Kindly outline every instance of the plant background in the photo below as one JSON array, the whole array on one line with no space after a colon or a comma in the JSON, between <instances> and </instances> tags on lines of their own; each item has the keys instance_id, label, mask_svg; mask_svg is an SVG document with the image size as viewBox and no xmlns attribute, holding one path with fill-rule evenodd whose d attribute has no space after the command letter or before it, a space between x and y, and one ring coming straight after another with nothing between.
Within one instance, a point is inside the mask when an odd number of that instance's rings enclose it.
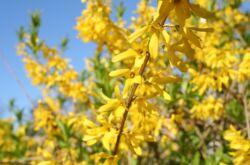
<instances>
[{"instance_id":1,"label":"plant background","mask_svg":"<svg viewBox=\"0 0 250 165\"><path fill-rule=\"evenodd\" d=\"M24 85L25 88L34 100L40 97L37 88L33 87L27 78L23 68L24 68L21 58L17 58L16 52L17 38L16 32L20 25L28 26L29 14L36 9L42 12L42 26L40 35L43 39L47 40L47 44L52 45L57 45L64 36L67 36L70 40L67 51L66 51L64 56L68 57L76 70L80 72L84 67L84 58L92 56L95 48L94 43L87 44L83 44L80 39L76 39L77 33L74 29L76 17L80 15L81 11L85 6L77 0L71 1L30 1L12 1L4 1L0 9L4 14L0 14L0 20L2 20L0 28L0 51L1 55L0 72L0 89L1 93L0 98L0 117L5 117L10 115L7 111L7 105L10 99L13 98L17 100L17 105L24 108L27 115L30 116L31 105L25 97L12 75L8 67L4 66L4 64L10 65L10 68L14 70L15 74L21 81ZM137 1L131 1L126 1L125 4L127 10L124 17L125 21L130 22L131 15L136 7ZM246 2L242 7L241 10L246 10L250 9L250 3ZM114 7L118 2L120 1L115 1Z\"/></svg>"}]
</instances>

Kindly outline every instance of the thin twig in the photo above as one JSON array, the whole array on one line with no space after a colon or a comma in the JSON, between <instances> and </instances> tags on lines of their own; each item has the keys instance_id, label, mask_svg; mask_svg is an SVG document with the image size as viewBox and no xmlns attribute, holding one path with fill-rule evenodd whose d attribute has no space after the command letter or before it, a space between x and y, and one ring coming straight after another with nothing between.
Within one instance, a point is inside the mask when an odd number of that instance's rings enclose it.
<instances>
[{"instance_id":1,"label":"thin twig","mask_svg":"<svg viewBox=\"0 0 250 165\"><path fill-rule=\"evenodd\" d=\"M250 139L250 130L249 115L249 111L248 113L249 110L247 101L247 97L246 94L243 98L244 112L245 113L246 125L247 129L248 139Z\"/></svg>"},{"instance_id":2,"label":"thin twig","mask_svg":"<svg viewBox=\"0 0 250 165\"><path fill-rule=\"evenodd\" d=\"M177 25L169 24L166 24L162 25L162 27L173 28L177 27L175 26Z\"/></svg>"},{"instance_id":3,"label":"thin twig","mask_svg":"<svg viewBox=\"0 0 250 165\"><path fill-rule=\"evenodd\" d=\"M245 115L246 125L247 132L248 136L248 139L250 139L250 125L249 121L250 123L249 116L249 109L247 101L247 93L243 94L245 91L247 86L247 82L246 84L244 84L241 94L241 95L238 94L233 91L229 88L227 88L224 86L223 88L227 90L229 94L230 94L238 101L239 101L242 106L243 106Z\"/></svg>"},{"instance_id":4,"label":"thin twig","mask_svg":"<svg viewBox=\"0 0 250 165\"><path fill-rule=\"evenodd\" d=\"M16 160L1 161L0 160L0 164L3 165L27 165L31 163L29 162L36 161L40 161L45 160L41 157L30 157L28 158L27 158Z\"/></svg>"},{"instance_id":5,"label":"thin twig","mask_svg":"<svg viewBox=\"0 0 250 165\"><path fill-rule=\"evenodd\" d=\"M24 95L31 104L33 107L34 105L34 104L31 97L27 91L26 90L22 82L18 77L16 73L9 63L8 62L6 58L5 57L1 51L0 54L0 58L3 63L5 66L7 70L12 76L23 93Z\"/></svg>"},{"instance_id":6,"label":"thin twig","mask_svg":"<svg viewBox=\"0 0 250 165\"><path fill-rule=\"evenodd\" d=\"M244 104L242 99L242 95L241 95L237 93L231 89L226 87L227 86L222 85L224 86L222 86L224 90L228 92L232 97L233 95L233 99L234 97L238 102L239 100L240 104L244 105L242 104Z\"/></svg>"},{"instance_id":7,"label":"thin twig","mask_svg":"<svg viewBox=\"0 0 250 165\"><path fill-rule=\"evenodd\" d=\"M125 121L126 121L129 109L134 99L135 94L136 90L139 85L138 83L134 83L131 88L131 90L126 102L125 108L126 108L124 113L123 116L120 126L118 135L116 140L115 147L113 153L113 155L116 155L118 152L121 136L123 132ZM141 67L140 66L139 75L142 76L145 70L145 69L150 57L150 54L147 50L146 55L144 61Z\"/></svg>"},{"instance_id":8,"label":"thin twig","mask_svg":"<svg viewBox=\"0 0 250 165\"><path fill-rule=\"evenodd\" d=\"M177 29L181 26L179 25L167 24L163 24L165 25L162 25L162 27L167 28L175 28Z\"/></svg>"}]
</instances>

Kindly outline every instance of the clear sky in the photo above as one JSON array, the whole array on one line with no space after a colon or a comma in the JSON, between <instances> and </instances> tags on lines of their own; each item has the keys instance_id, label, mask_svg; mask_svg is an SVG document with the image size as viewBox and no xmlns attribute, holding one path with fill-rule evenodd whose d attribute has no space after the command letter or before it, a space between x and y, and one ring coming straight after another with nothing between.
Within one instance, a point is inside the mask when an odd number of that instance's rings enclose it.
<instances>
[{"instance_id":1,"label":"clear sky","mask_svg":"<svg viewBox=\"0 0 250 165\"><path fill-rule=\"evenodd\" d=\"M25 73L24 66L20 58L16 53L17 37L16 32L21 25L28 26L30 20L29 13L37 9L41 11L42 15L42 25L40 33L42 39L44 39L51 46L55 46L59 44L61 39L65 36L70 38L69 46L64 56L70 58L73 66L79 71L84 67L84 58L92 55L95 47L94 43L87 44L78 39L77 38L77 32L74 28L76 22L76 18L81 15L81 12L85 5L81 3L81 0L0 0L0 53L3 55L14 70L28 92L34 100L40 96L39 88L33 86ZM14 79L8 71L0 59L0 117L7 114L5 112L9 101L11 98L15 98L18 106L28 109L32 107ZM125 20L130 20L130 13L135 10L138 0L130 0L124 2L127 7L127 12L125 15ZM118 3L120 1L116 0L114 2Z\"/></svg>"},{"instance_id":2,"label":"clear sky","mask_svg":"<svg viewBox=\"0 0 250 165\"><path fill-rule=\"evenodd\" d=\"M29 13L37 9L41 11L42 17L41 38L47 42L51 46L55 46L59 44L61 39L65 36L69 37L70 41L69 45L69 49L65 52L65 56L71 59L72 64L79 72L84 66L84 58L92 55L95 47L93 43L87 44L76 38L77 32L74 28L76 22L76 18L80 15L82 10L85 6L78 0L0 0L0 53L2 53L14 70L28 92L34 100L40 97L39 88L32 86L30 81L26 76L23 64L20 57L16 55L17 36L16 32L21 25L23 25L27 27L30 19ZM18 106L28 109L32 107L14 79L0 60L0 117L5 115L6 108L10 99L15 98ZM131 13L135 10L138 0L124 0L127 10L124 17L126 21L130 20ZM243 6L244 10L249 9L250 7L249 2ZM120 0L113 0L117 4Z\"/></svg>"}]
</instances>

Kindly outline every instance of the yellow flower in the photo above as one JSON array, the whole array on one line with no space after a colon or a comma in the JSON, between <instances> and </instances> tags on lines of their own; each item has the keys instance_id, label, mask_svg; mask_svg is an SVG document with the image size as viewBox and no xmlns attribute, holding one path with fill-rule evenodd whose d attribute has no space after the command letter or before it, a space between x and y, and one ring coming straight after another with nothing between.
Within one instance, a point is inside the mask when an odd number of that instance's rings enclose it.
<instances>
[{"instance_id":1,"label":"yellow flower","mask_svg":"<svg viewBox=\"0 0 250 165\"><path fill-rule=\"evenodd\" d=\"M119 86L118 83L115 87L115 99L111 99L106 96L103 94L101 94L102 98L106 101L106 104L102 105L98 110L98 113L102 113L100 114L106 113L104 114L108 113L110 115L110 119L112 119L114 118L119 121L119 119L120 121L125 110L125 103L120 92Z\"/></svg>"},{"instance_id":2,"label":"yellow flower","mask_svg":"<svg viewBox=\"0 0 250 165\"><path fill-rule=\"evenodd\" d=\"M165 30L163 27L158 24L154 23L153 23L150 25L145 26L131 34L128 38L128 41L131 43L135 42L136 40L137 39L143 36L143 34L147 32L148 33L150 34L149 39L148 45L148 49L150 54L150 57L155 60L158 56L159 50L160 38L162 38L164 43L168 43L170 39L169 35Z\"/></svg>"},{"instance_id":3,"label":"yellow flower","mask_svg":"<svg viewBox=\"0 0 250 165\"><path fill-rule=\"evenodd\" d=\"M177 67L177 68L183 72L186 72L188 67L187 68L187 64L180 59L176 54L175 52L174 45L172 45L168 47L168 52L167 56L169 59L171 63L172 64Z\"/></svg>"},{"instance_id":4,"label":"yellow flower","mask_svg":"<svg viewBox=\"0 0 250 165\"><path fill-rule=\"evenodd\" d=\"M229 142L229 146L233 151L230 153L233 157L233 162L235 165L239 165L248 164L250 161L250 140L245 139L241 134L241 131L238 131L231 125L229 129L224 133L224 139L228 141Z\"/></svg>"},{"instance_id":5,"label":"yellow flower","mask_svg":"<svg viewBox=\"0 0 250 165\"><path fill-rule=\"evenodd\" d=\"M34 116L35 124L35 128L33 129L38 130L41 128L48 129L49 131L53 130L55 122L54 119L52 111L48 108L46 106L43 102L39 102L37 106L34 110Z\"/></svg>"},{"instance_id":6,"label":"yellow flower","mask_svg":"<svg viewBox=\"0 0 250 165\"><path fill-rule=\"evenodd\" d=\"M86 132L83 138L84 141L86 141L87 145L92 145L100 141L101 141L105 149L108 149L106 150L110 151L114 145L116 136L117 136L117 131L113 128L106 122L101 124L104 124L101 126L97 126L90 128L86 129Z\"/></svg>"},{"instance_id":7,"label":"yellow flower","mask_svg":"<svg viewBox=\"0 0 250 165\"><path fill-rule=\"evenodd\" d=\"M88 42L92 41L96 42L98 48L97 49L98 51L102 51L104 46L107 46L108 50L112 53L118 53L124 50L125 50L128 45L128 43L125 37L125 33L123 29L114 23L112 21L110 17L109 16L111 11L110 8L110 2L108 1L88 1L86 9L84 11L80 17L78 17L76 26L76 30L79 32L78 37L82 39L84 42Z\"/></svg>"},{"instance_id":8,"label":"yellow flower","mask_svg":"<svg viewBox=\"0 0 250 165\"><path fill-rule=\"evenodd\" d=\"M158 14L155 19L157 22L161 22L162 20L166 19L171 11L174 11L173 15L177 16L177 21L180 26L184 26L185 24L185 20L191 16L191 11L195 13L198 16L204 18L208 18L213 16L213 14L207 11L199 5L190 3L189 0L160 0L158 6L158 10L157 12Z\"/></svg>"},{"instance_id":9,"label":"yellow flower","mask_svg":"<svg viewBox=\"0 0 250 165\"><path fill-rule=\"evenodd\" d=\"M223 103L222 99L216 99L212 96L210 96L202 101L201 103L197 103L192 107L190 111L192 114L192 116L198 119L205 120L211 119L216 120L221 119L219 118L223 115L224 111Z\"/></svg>"},{"instance_id":10,"label":"yellow flower","mask_svg":"<svg viewBox=\"0 0 250 165\"><path fill-rule=\"evenodd\" d=\"M67 68L67 64L68 65L66 60L58 56L51 56L53 57L49 57L48 60L48 64L47 64L49 69L54 68L58 69L59 70L63 70Z\"/></svg>"},{"instance_id":11,"label":"yellow flower","mask_svg":"<svg viewBox=\"0 0 250 165\"><path fill-rule=\"evenodd\" d=\"M34 60L28 57L24 58L23 60L25 64L25 68L28 73L28 76L32 79L32 83L35 85L41 85L45 83L46 83L46 77L47 69L45 67Z\"/></svg>"},{"instance_id":12,"label":"yellow flower","mask_svg":"<svg viewBox=\"0 0 250 165\"><path fill-rule=\"evenodd\" d=\"M139 54L139 53L133 49L131 48L127 50L117 55L116 55L112 58L112 62L117 62L122 61L128 59L134 58L140 55Z\"/></svg>"},{"instance_id":13,"label":"yellow flower","mask_svg":"<svg viewBox=\"0 0 250 165\"><path fill-rule=\"evenodd\" d=\"M87 90L84 86L83 83L79 82L66 82L62 81L59 86L59 88L60 86L59 91L62 93L66 96L72 98L75 102L77 101L84 102L88 100L88 97L86 96L87 92Z\"/></svg>"},{"instance_id":14,"label":"yellow flower","mask_svg":"<svg viewBox=\"0 0 250 165\"><path fill-rule=\"evenodd\" d=\"M242 82L250 78L250 67L249 69L250 61L250 49L246 54L245 53L242 61L239 66L238 74L238 78L240 82Z\"/></svg>"}]
</instances>

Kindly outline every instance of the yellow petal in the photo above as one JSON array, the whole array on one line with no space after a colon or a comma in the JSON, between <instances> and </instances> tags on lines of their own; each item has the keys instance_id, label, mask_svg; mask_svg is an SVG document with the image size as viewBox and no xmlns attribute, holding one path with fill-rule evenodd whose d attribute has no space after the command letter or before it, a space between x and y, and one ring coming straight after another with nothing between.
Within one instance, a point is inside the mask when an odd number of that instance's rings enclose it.
<instances>
[{"instance_id":1,"label":"yellow petal","mask_svg":"<svg viewBox=\"0 0 250 165\"><path fill-rule=\"evenodd\" d=\"M132 79L132 83L134 83L141 84L143 79L142 80L142 76L138 75L137 75Z\"/></svg>"},{"instance_id":2,"label":"yellow petal","mask_svg":"<svg viewBox=\"0 0 250 165\"><path fill-rule=\"evenodd\" d=\"M162 35L165 43L168 44L170 39L169 34L163 29L161 32Z\"/></svg>"},{"instance_id":3,"label":"yellow petal","mask_svg":"<svg viewBox=\"0 0 250 165\"><path fill-rule=\"evenodd\" d=\"M134 68L140 68L144 62L145 58L146 57L139 57L141 58L136 58L134 64Z\"/></svg>"},{"instance_id":4,"label":"yellow petal","mask_svg":"<svg viewBox=\"0 0 250 165\"><path fill-rule=\"evenodd\" d=\"M131 78L130 78L126 80L125 83L122 94L123 99L124 98L128 96L130 87L132 86L132 82Z\"/></svg>"},{"instance_id":5,"label":"yellow petal","mask_svg":"<svg viewBox=\"0 0 250 165\"><path fill-rule=\"evenodd\" d=\"M166 19L168 16L171 10L173 10L174 6L174 3L169 1L163 0L159 0L158 3L157 11L154 18L154 22L158 23L162 23L160 22L165 20L163 19Z\"/></svg>"},{"instance_id":6,"label":"yellow petal","mask_svg":"<svg viewBox=\"0 0 250 165\"><path fill-rule=\"evenodd\" d=\"M108 133L105 133L102 139L102 143L104 148L108 150L111 150L110 141L112 137L112 133L110 132L106 132Z\"/></svg>"},{"instance_id":7,"label":"yellow petal","mask_svg":"<svg viewBox=\"0 0 250 165\"><path fill-rule=\"evenodd\" d=\"M130 43L134 42L137 38L141 37L147 30L148 26L145 26L140 29L131 34L128 38L128 40Z\"/></svg>"},{"instance_id":8,"label":"yellow petal","mask_svg":"<svg viewBox=\"0 0 250 165\"><path fill-rule=\"evenodd\" d=\"M197 35L192 32L192 30L188 29L186 29L186 33L185 33L188 40L189 40L196 46L200 48L202 48L201 43L200 45L200 40L201 40Z\"/></svg>"},{"instance_id":9,"label":"yellow petal","mask_svg":"<svg viewBox=\"0 0 250 165\"><path fill-rule=\"evenodd\" d=\"M134 137L132 136L126 136L126 143L128 146L128 147L133 154L137 155L141 155L142 153L141 148L137 145L136 144L135 140L134 142Z\"/></svg>"},{"instance_id":10,"label":"yellow petal","mask_svg":"<svg viewBox=\"0 0 250 165\"><path fill-rule=\"evenodd\" d=\"M119 158L117 156L116 154L116 156L112 156L106 159L103 165L117 165L118 163Z\"/></svg>"},{"instance_id":11,"label":"yellow petal","mask_svg":"<svg viewBox=\"0 0 250 165\"><path fill-rule=\"evenodd\" d=\"M55 163L51 161L43 161L39 163L37 164L39 165L55 165Z\"/></svg>"},{"instance_id":12,"label":"yellow petal","mask_svg":"<svg viewBox=\"0 0 250 165\"><path fill-rule=\"evenodd\" d=\"M114 90L115 96L116 98L120 98L120 94L121 96L120 91L119 85L118 82L115 86Z\"/></svg>"},{"instance_id":13,"label":"yellow petal","mask_svg":"<svg viewBox=\"0 0 250 165\"><path fill-rule=\"evenodd\" d=\"M210 12L201 7L200 5L196 4L190 4L190 7L195 14L200 17L204 18L208 18L213 16L213 13Z\"/></svg>"},{"instance_id":14,"label":"yellow petal","mask_svg":"<svg viewBox=\"0 0 250 165\"><path fill-rule=\"evenodd\" d=\"M121 119L124 113L125 109L125 107L123 106L119 106L118 109L117 107L114 113L114 114L116 118L117 119Z\"/></svg>"},{"instance_id":15,"label":"yellow petal","mask_svg":"<svg viewBox=\"0 0 250 165\"><path fill-rule=\"evenodd\" d=\"M95 145L93 144L97 143L97 139L92 139L94 140L90 140L86 142L88 146Z\"/></svg>"},{"instance_id":16,"label":"yellow petal","mask_svg":"<svg viewBox=\"0 0 250 165\"><path fill-rule=\"evenodd\" d=\"M110 101L106 104L102 106L98 109L98 112L107 112L113 110L119 106L120 102L117 100L112 100Z\"/></svg>"},{"instance_id":17,"label":"yellow petal","mask_svg":"<svg viewBox=\"0 0 250 165\"><path fill-rule=\"evenodd\" d=\"M126 76L130 71L129 69L116 69L118 70L111 71L109 74L109 76L114 77Z\"/></svg>"},{"instance_id":18,"label":"yellow petal","mask_svg":"<svg viewBox=\"0 0 250 165\"><path fill-rule=\"evenodd\" d=\"M181 59L177 57L175 53L171 50L169 50L168 55L169 58L171 63L178 68L183 72L186 72L187 71L187 67L185 63L181 61Z\"/></svg>"},{"instance_id":19,"label":"yellow petal","mask_svg":"<svg viewBox=\"0 0 250 165\"><path fill-rule=\"evenodd\" d=\"M110 100L112 100L107 96L100 90L100 92L98 92L98 93L101 98L102 99L107 102Z\"/></svg>"},{"instance_id":20,"label":"yellow petal","mask_svg":"<svg viewBox=\"0 0 250 165\"><path fill-rule=\"evenodd\" d=\"M84 141L88 141L96 139L96 136L90 135L84 135L83 140Z\"/></svg>"},{"instance_id":21,"label":"yellow petal","mask_svg":"<svg viewBox=\"0 0 250 165\"><path fill-rule=\"evenodd\" d=\"M178 23L182 26L186 25L185 24L185 20L190 17L191 13L190 14L189 8L187 4L184 4L181 2L175 5L175 15L176 13Z\"/></svg>"},{"instance_id":22,"label":"yellow petal","mask_svg":"<svg viewBox=\"0 0 250 165\"><path fill-rule=\"evenodd\" d=\"M164 0L158 0L157 9L157 11L154 16L154 20L159 20L160 14L160 10L163 6L162 7L164 1L165 2Z\"/></svg>"},{"instance_id":23,"label":"yellow petal","mask_svg":"<svg viewBox=\"0 0 250 165\"><path fill-rule=\"evenodd\" d=\"M138 146L139 147L134 147L134 151L135 151L137 155L142 155L142 151L140 147Z\"/></svg>"},{"instance_id":24,"label":"yellow petal","mask_svg":"<svg viewBox=\"0 0 250 165\"><path fill-rule=\"evenodd\" d=\"M112 58L112 62L117 62L122 61L122 60L136 57L138 54L135 50L131 49L129 49L117 55Z\"/></svg>"},{"instance_id":25,"label":"yellow petal","mask_svg":"<svg viewBox=\"0 0 250 165\"><path fill-rule=\"evenodd\" d=\"M165 100L170 101L171 101L171 97L167 92L163 91L163 96Z\"/></svg>"},{"instance_id":26,"label":"yellow petal","mask_svg":"<svg viewBox=\"0 0 250 165\"><path fill-rule=\"evenodd\" d=\"M153 57L151 58L156 59L158 55L159 40L157 32L153 32L153 33L150 39L149 43L149 47L150 57Z\"/></svg>"},{"instance_id":27,"label":"yellow petal","mask_svg":"<svg viewBox=\"0 0 250 165\"><path fill-rule=\"evenodd\" d=\"M155 78L151 81L156 82L160 84L173 83L179 82L181 79L179 77L171 75L167 76L161 77L153 77Z\"/></svg>"},{"instance_id":28,"label":"yellow petal","mask_svg":"<svg viewBox=\"0 0 250 165\"><path fill-rule=\"evenodd\" d=\"M83 122L82 120L83 125L86 127L96 127L96 126L92 121L87 119L86 117Z\"/></svg>"},{"instance_id":29,"label":"yellow petal","mask_svg":"<svg viewBox=\"0 0 250 165\"><path fill-rule=\"evenodd\" d=\"M195 52L193 48L191 46L187 40L187 39L184 38L183 41L184 45L183 43L183 46L177 45L172 47L174 48L171 48L175 51L178 51L184 53L189 59L193 59L194 54Z\"/></svg>"},{"instance_id":30,"label":"yellow petal","mask_svg":"<svg viewBox=\"0 0 250 165\"><path fill-rule=\"evenodd\" d=\"M184 46L183 47L186 55L189 59L193 59L195 51L194 50L191 46L187 40L184 40Z\"/></svg>"}]
</instances>

